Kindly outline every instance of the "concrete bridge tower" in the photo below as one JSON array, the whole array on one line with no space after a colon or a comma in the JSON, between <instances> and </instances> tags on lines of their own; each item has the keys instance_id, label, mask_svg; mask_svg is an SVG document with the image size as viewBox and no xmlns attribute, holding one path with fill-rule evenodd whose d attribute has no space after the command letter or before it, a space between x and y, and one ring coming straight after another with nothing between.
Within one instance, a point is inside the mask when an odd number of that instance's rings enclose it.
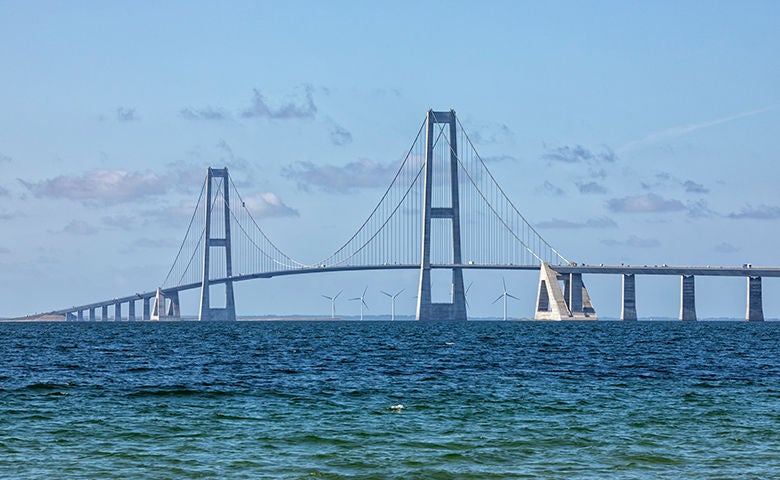
<instances>
[{"instance_id":1,"label":"concrete bridge tower","mask_svg":"<svg viewBox=\"0 0 780 480\"><path fill-rule=\"evenodd\" d=\"M465 321L467 317L462 269L457 267L452 269L451 303L433 303L431 291L431 221L448 221L451 226L452 250L452 264L461 266L460 205L458 182L458 165L457 122L454 110L447 112L436 112L428 110L426 122L426 147L424 173L422 247L416 316L416 320L444 320ZM433 188L446 188L446 184L434 181L434 139L439 135L435 135L434 128L435 124L449 124L449 142L447 146L443 136L441 140L449 151L449 195L441 195L436 198L449 198L449 204L433 205Z\"/></svg>"},{"instance_id":2,"label":"concrete bridge tower","mask_svg":"<svg viewBox=\"0 0 780 480\"><path fill-rule=\"evenodd\" d=\"M205 223L203 265L203 273L201 285L201 297L199 313L199 321L236 321L234 294L232 278L231 238L230 225L230 203L229 199L230 183L227 168L219 169L208 168L205 197ZM212 308L210 302L210 287L212 283L210 277L211 248L224 249L224 256L226 265L225 308ZM224 221L223 237L215 239L212 235L212 206L218 204L214 199L213 187L216 180L221 180L221 191L223 210L221 217Z\"/></svg>"}]
</instances>

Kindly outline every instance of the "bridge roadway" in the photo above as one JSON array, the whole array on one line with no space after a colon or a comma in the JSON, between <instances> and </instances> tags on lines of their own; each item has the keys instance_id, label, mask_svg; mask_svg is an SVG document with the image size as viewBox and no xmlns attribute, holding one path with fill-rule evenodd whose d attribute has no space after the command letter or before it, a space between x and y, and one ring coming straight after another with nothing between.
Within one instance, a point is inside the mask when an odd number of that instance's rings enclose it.
<instances>
[{"instance_id":1,"label":"bridge roadway","mask_svg":"<svg viewBox=\"0 0 780 480\"><path fill-rule=\"evenodd\" d=\"M687 276L771 277L780 277L780 267L710 266L661 266L607 265L571 264L569 265L551 265L552 269L562 275L575 274L652 275ZM211 284L221 284L231 280L235 282L292 275L354 271L395 270L415 270L420 268L420 264L385 264L368 266L352 266L348 265L336 266L305 267L276 271L251 274L238 274L231 277L211 280ZM44 315L66 315L141 300L148 301L156 296L155 291L114 298L110 300L75 306L69 308L48 312ZM467 270L540 270L540 265L484 264L431 264L432 269L446 269L459 268ZM161 289L165 295L200 288L201 281L179 286Z\"/></svg>"}]
</instances>

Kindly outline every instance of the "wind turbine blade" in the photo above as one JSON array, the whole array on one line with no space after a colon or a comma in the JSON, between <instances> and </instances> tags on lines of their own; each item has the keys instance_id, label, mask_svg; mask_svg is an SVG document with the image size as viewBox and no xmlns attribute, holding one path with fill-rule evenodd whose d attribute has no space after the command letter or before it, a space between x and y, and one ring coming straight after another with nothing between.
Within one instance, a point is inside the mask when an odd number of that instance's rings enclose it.
<instances>
[{"instance_id":1,"label":"wind turbine blade","mask_svg":"<svg viewBox=\"0 0 780 480\"><path fill-rule=\"evenodd\" d=\"M511 294L506 293L508 297L516 300L520 300L519 298Z\"/></svg>"},{"instance_id":2,"label":"wind turbine blade","mask_svg":"<svg viewBox=\"0 0 780 480\"><path fill-rule=\"evenodd\" d=\"M370 309L369 308L365 301L361 299L361 301L363 305L366 309Z\"/></svg>"},{"instance_id":3,"label":"wind turbine blade","mask_svg":"<svg viewBox=\"0 0 780 480\"><path fill-rule=\"evenodd\" d=\"M468 293L470 289L473 285L473 281L471 282L470 282L464 293L465 294L463 295L468 294Z\"/></svg>"},{"instance_id":4,"label":"wind turbine blade","mask_svg":"<svg viewBox=\"0 0 780 480\"><path fill-rule=\"evenodd\" d=\"M391 294L384 291L382 291L380 292L387 296L392 298L394 296L392 295Z\"/></svg>"},{"instance_id":5,"label":"wind turbine blade","mask_svg":"<svg viewBox=\"0 0 780 480\"><path fill-rule=\"evenodd\" d=\"M330 300L333 300L333 298L329 296L325 295L320 295L323 297Z\"/></svg>"},{"instance_id":6,"label":"wind turbine blade","mask_svg":"<svg viewBox=\"0 0 780 480\"><path fill-rule=\"evenodd\" d=\"M507 290L506 287L505 278L503 277L502 276L502 281L505 294Z\"/></svg>"},{"instance_id":7,"label":"wind turbine blade","mask_svg":"<svg viewBox=\"0 0 780 480\"><path fill-rule=\"evenodd\" d=\"M361 298L364 297L367 291L367 287L368 289L367 285L364 289L364 291L361 297Z\"/></svg>"},{"instance_id":8,"label":"wind turbine blade","mask_svg":"<svg viewBox=\"0 0 780 480\"><path fill-rule=\"evenodd\" d=\"M352 301L361 300L361 298L357 297L353 298L350 298L347 300Z\"/></svg>"},{"instance_id":9,"label":"wind turbine blade","mask_svg":"<svg viewBox=\"0 0 780 480\"><path fill-rule=\"evenodd\" d=\"M340 295L343 291L343 289L341 290L333 297L334 299L334 300L340 296Z\"/></svg>"},{"instance_id":10,"label":"wind turbine blade","mask_svg":"<svg viewBox=\"0 0 780 480\"><path fill-rule=\"evenodd\" d=\"M402 293L402 292L406 290L404 289L402 289L396 293L395 296L396 297Z\"/></svg>"},{"instance_id":11,"label":"wind turbine blade","mask_svg":"<svg viewBox=\"0 0 780 480\"><path fill-rule=\"evenodd\" d=\"M500 295L498 298L491 303L495 304L496 303L504 297L504 294Z\"/></svg>"}]
</instances>

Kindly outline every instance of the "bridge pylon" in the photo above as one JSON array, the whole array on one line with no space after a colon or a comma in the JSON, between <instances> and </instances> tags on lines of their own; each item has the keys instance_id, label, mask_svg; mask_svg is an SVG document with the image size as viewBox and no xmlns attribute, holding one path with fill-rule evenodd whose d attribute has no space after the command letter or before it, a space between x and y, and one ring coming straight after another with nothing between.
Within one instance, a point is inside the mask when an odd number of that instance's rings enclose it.
<instances>
[{"instance_id":1,"label":"bridge pylon","mask_svg":"<svg viewBox=\"0 0 780 480\"><path fill-rule=\"evenodd\" d=\"M205 222L201 295L199 314L199 321L236 321L235 304L232 278L232 266L230 220L231 216L229 196L230 187L227 167L220 169L208 168L205 195ZM225 268L225 308L211 308L210 287L212 283L210 276L211 248L219 248L224 249ZM223 211L218 215L224 222L221 237L214 237L212 221L212 208L216 205L214 188L215 184L219 187L218 195L221 191Z\"/></svg>"},{"instance_id":2,"label":"bridge pylon","mask_svg":"<svg viewBox=\"0 0 780 480\"><path fill-rule=\"evenodd\" d=\"M458 169L457 123L454 109L447 112L435 112L429 109L426 120L426 140L424 176L422 227L420 272L416 313L416 319L425 321L436 320L465 321L467 316L462 269L457 267L452 269L451 303L433 303L431 291L431 223L433 218L439 221L449 221L451 226L452 252L452 264L461 266L460 203L458 177ZM446 185L434 181L435 170L434 166L435 124L449 124L449 195L433 196L433 188L446 188ZM433 205L434 198L446 202L441 205Z\"/></svg>"}]
</instances>

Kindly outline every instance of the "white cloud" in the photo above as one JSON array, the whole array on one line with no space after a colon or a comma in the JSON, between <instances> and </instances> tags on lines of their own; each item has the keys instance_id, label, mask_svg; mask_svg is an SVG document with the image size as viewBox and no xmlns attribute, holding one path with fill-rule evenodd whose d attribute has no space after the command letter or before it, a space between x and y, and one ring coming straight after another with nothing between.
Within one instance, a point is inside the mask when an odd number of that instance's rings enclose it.
<instances>
[{"instance_id":1,"label":"white cloud","mask_svg":"<svg viewBox=\"0 0 780 480\"><path fill-rule=\"evenodd\" d=\"M269 192L263 192L250 195L243 198L244 205L250 212L253 216L258 217L298 216L298 211L285 204L275 193Z\"/></svg>"},{"instance_id":2,"label":"white cloud","mask_svg":"<svg viewBox=\"0 0 780 480\"><path fill-rule=\"evenodd\" d=\"M92 170L80 175L63 175L38 182L31 182L21 181L24 186L37 197L64 198L81 202L90 205L105 203L113 204L134 201L147 196L164 194L167 190L168 184L163 177L151 172L132 172L124 170Z\"/></svg>"},{"instance_id":3,"label":"white cloud","mask_svg":"<svg viewBox=\"0 0 780 480\"><path fill-rule=\"evenodd\" d=\"M608 208L613 212L624 213L645 213L678 211L686 209L685 205L678 200L672 199L666 199L654 193L649 194L610 199L607 203Z\"/></svg>"},{"instance_id":4,"label":"white cloud","mask_svg":"<svg viewBox=\"0 0 780 480\"><path fill-rule=\"evenodd\" d=\"M365 159L339 166L327 165L320 166L310 162L298 162L284 168L282 174L286 177L297 181L298 187L307 190L313 186L323 191L348 193L361 188L372 188L385 186L389 184L398 167L395 163L384 164Z\"/></svg>"}]
</instances>

